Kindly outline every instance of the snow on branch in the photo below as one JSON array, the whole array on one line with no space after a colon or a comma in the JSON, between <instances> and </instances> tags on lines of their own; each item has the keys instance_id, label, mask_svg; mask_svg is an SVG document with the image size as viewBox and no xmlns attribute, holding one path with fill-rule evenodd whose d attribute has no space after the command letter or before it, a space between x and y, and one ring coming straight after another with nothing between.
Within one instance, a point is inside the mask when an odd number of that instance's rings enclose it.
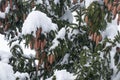
<instances>
[{"instance_id":1,"label":"snow on branch","mask_svg":"<svg viewBox=\"0 0 120 80\"><path fill-rule=\"evenodd\" d=\"M60 30L53 41L52 40L53 45L51 46L49 50L51 50L55 49L58 45L59 43L58 38L63 39L65 39L65 35L66 31L65 28L61 28Z\"/></svg>"},{"instance_id":2,"label":"snow on branch","mask_svg":"<svg viewBox=\"0 0 120 80\"><path fill-rule=\"evenodd\" d=\"M11 65L1 62L0 63L1 67L0 65L0 80L15 80L15 75L14 74L13 67Z\"/></svg>"},{"instance_id":3,"label":"snow on branch","mask_svg":"<svg viewBox=\"0 0 120 80\"><path fill-rule=\"evenodd\" d=\"M9 13L10 8L10 4L9 3L7 7L6 7L4 12L0 11L0 18L5 19L6 13Z\"/></svg>"},{"instance_id":4,"label":"snow on branch","mask_svg":"<svg viewBox=\"0 0 120 80\"><path fill-rule=\"evenodd\" d=\"M40 11L33 11L30 13L29 14L23 24L22 30L22 34L25 35L33 33L33 36L36 36L36 33L35 35L37 28L42 28L42 33L47 33L51 31L52 30L56 31L58 27L57 26L56 24L52 23L52 21L49 17L48 18L46 14Z\"/></svg>"},{"instance_id":5,"label":"snow on branch","mask_svg":"<svg viewBox=\"0 0 120 80\"><path fill-rule=\"evenodd\" d=\"M65 11L65 13L61 18L61 20L64 20L69 22L70 23L74 22L73 21L73 17L72 13L69 9Z\"/></svg>"},{"instance_id":6,"label":"snow on branch","mask_svg":"<svg viewBox=\"0 0 120 80\"><path fill-rule=\"evenodd\" d=\"M56 70L53 76L45 80L50 80L54 79L55 76L56 78L56 80L74 80L76 78L76 74L75 76L74 74L67 71L68 70L62 69L64 70Z\"/></svg>"},{"instance_id":7,"label":"snow on branch","mask_svg":"<svg viewBox=\"0 0 120 80\"><path fill-rule=\"evenodd\" d=\"M5 17L5 13L0 11L0 18L4 19Z\"/></svg>"},{"instance_id":8,"label":"snow on branch","mask_svg":"<svg viewBox=\"0 0 120 80\"><path fill-rule=\"evenodd\" d=\"M80 32L78 30L70 28L71 27L66 28L65 27L61 28L58 32L58 33L52 42L52 45L49 50L52 50L56 48L60 43L58 40L59 39L65 40L65 34L67 33L68 34L67 38L68 36L68 39L72 41L74 37L74 35L76 35ZM67 32L68 30L70 32ZM72 37L72 38L71 39L71 37Z\"/></svg>"}]
</instances>

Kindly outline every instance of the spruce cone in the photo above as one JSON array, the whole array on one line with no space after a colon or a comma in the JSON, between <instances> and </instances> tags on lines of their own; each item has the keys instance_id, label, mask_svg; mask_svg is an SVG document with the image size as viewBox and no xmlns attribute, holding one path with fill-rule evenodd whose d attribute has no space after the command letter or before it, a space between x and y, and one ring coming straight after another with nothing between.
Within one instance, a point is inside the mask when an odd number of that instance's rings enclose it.
<instances>
[{"instance_id":1,"label":"spruce cone","mask_svg":"<svg viewBox=\"0 0 120 80\"><path fill-rule=\"evenodd\" d=\"M55 60L55 55L54 54L50 54L48 57L48 61L50 64L54 64L53 63Z\"/></svg>"},{"instance_id":2,"label":"spruce cone","mask_svg":"<svg viewBox=\"0 0 120 80\"><path fill-rule=\"evenodd\" d=\"M105 5L107 6L108 2L108 0L104 0Z\"/></svg>"},{"instance_id":3,"label":"spruce cone","mask_svg":"<svg viewBox=\"0 0 120 80\"><path fill-rule=\"evenodd\" d=\"M112 18L115 19L117 12L117 8L118 7L114 6L112 12L114 17Z\"/></svg>"},{"instance_id":4,"label":"spruce cone","mask_svg":"<svg viewBox=\"0 0 120 80\"><path fill-rule=\"evenodd\" d=\"M111 11L112 9L112 3L108 3L107 5L108 11Z\"/></svg>"},{"instance_id":5,"label":"spruce cone","mask_svg":"<svg viewBox=\"0 0 120 80\"><path fill-rule=\"evenodd\" d=\"M117 25L119 25L120 19L120 14L118 14Z\"/></svg>"}]
</instances>

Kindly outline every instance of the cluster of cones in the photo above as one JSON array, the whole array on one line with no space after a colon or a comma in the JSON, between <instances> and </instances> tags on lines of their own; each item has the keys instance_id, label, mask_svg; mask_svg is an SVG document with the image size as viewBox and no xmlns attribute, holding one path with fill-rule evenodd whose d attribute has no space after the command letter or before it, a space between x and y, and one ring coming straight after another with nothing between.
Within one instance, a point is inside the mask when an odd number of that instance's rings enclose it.
<instances>
[{"instance_id":1,"label":"cluster of cones","mask_svg":"<svg viewBox=\"0 0 120 80\"><path fill-rule=\"evenodd\" d=\"M96 44L97 46L98 44L102 39L102 35L97 33L98 32L93 32L95 33L90 33L89 35L91 40L95 42Z\"/></svg>"},{"instance_id":2,"label":"cluster of cones","mask_svg":"<svg viewBox=\"0 0 120 80\"><path fill-rule=\"evenodd\" d=\"M101 34L96 32L90 31L89 34L91 40L96 43L97 46L98 44L102 39L102 35ZM89 20L89 18L86 14L84 21L85 19L85 21L87 24L87 25L91 26L90 29L91 27L92 29L92 24Z\"/></svg>"},{"instance_id":3,"label":"cluster of cones","mask_svg":"<svg viewBox=\"0 0 120 80\"><path fill-rule=\"evenodd\" d=\"M14 9L12 7L12 0L3 0L5 1L1 1L0 6L0 11L4 13L5 13L6 9L8 6L9 3L10 5L10 10ZM7 18L3 19L1 17L0 21L0 25L1 27L0 28L4 30L2 31L7 31L9 29L10 25L11 24L7 22ZM5 15L5 17L6 17L6 16ZM4 23L4 24L3 25L3 23ZM2 25L4 26L1 26Z\"/></svg>"},{"instance_id":4,"label":"cluster of cones","mask_svg":"<svg viewBox=\"0 0 120 80\"><path fill-rule=\"evenodd\" d=\"M120 0L113 0L115 1L107 0L103 0L105 7L106 5L107 10L111 12L113 14L113 18L114 20L117 14L118 14L117 24L119 25L120 21ZM94 26L95 23L91 23L93 22L89 20L91 20L89 16L87 14L84 18L84 20L89 27L90 25L90 29L89 33L90 39L96 43L97 46L98 44L102 39L102 36L99 31L94 31L93 28L95 25ZM99 22L95 22L97 23ZM102 11L102 10L101 9L101 11Z\"/></svg>"},{"instance_id":5,"label":"cluster of cones","mask_svg":"<svg viewBox=\"0 0 120 80\"><path fill-rule=\"evenodd\" d=\"M114 20L118 12L118 16L117 23L119 26L120 22L120 0L114 0L113 2L109 0L104 0L104 3L108 10L109 11L111 11L113 15L113 18Z\"/></svg>"},{"instance_id":6,"label":"cluster of cones","mask_svg":"<svg viewBox=\"0 0 120 80\"><path fill-rule=\"evenodd\" d=\"M11 26L11 21L8 20L9 17L12 20L13 19L13 20L16 20L14 21L16 23L21 20L24 21L26 17L26 14L25 13L22 14L22 17L20 17L20 15L17 15L17 13L16 12L18 12L19 11L18 5L17 5L17 2L16 2L17 0L16 0L13 2L13 0L2 0L0 4L0 12L5 13L5 18L2 18L0 17L0 29L2 29L4 33L5 31L7 31L13 27ZM12 14L8 14L8 11L11 12ZM10 4L10 9L8 8ZM13 14L15 12L16 14ZM15 34L17 35L17 32ZM13 3L15 3L13 4ZM13 7L14 6L14 8ZM9 10L8 9L9 9ZM6 13L7 13L7 14Z\"/></svg>"},{"instance_id":7,"label":"cluster of cones","mask_svg":"<svg viewBox=\"0 0 120 80\"><path fill-rule=\"evenodd\" d=\"M48 69L52 66L49 65L52 65L55 60L55 56L56 55L52 54L47 55L45 51L46 42L47 42L44 34L40 33L42 32L42 28L38 28L40 29L37 29L36 33L36 37L34 37L30 40L29 44L31 49L34 49L36 52L36 58L40 61L38 63L37 70L38 70L40 66L44 63L44 65L45 63L44 68Z\"/></svg>"}]
</instances>

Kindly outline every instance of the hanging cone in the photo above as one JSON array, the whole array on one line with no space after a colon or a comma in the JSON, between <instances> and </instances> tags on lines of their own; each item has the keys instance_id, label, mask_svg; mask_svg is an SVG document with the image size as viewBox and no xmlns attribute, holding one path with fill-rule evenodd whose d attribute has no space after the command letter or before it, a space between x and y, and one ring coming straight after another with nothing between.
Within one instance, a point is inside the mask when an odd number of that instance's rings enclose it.
<instances>
[{"instance_id":1,"label":"hanging cone","mask_svg":"<svg viewBox=\"0 0 120 80\"><path fill-rule=\"evenodd\" d=\"M99 41L102 41L102 35L100 33L99 37Z\"/></svg>"},{"instance_id":2,"label":"hanging cone","mask_svg":"<svg viewBox=\"0 0 120 80\"><path fill-rule=\"evenodd\" d=\"M41 41L37 39L35 39L34 49L37 51L38 50L41 48Z\"/></svg>"},{"instance_id":3,"label":"hanging cone","mask_svg":"<svg viewBox=\"0 0 120 80\"><path fill-rule=\"evenodd\" d=\"M92 42L94 38L94 34L92 32L91 37Z\"/></svg>"},{"instance_id":4,"label":"hanging cone","mask_svg":"<svg viewBox=\"0 0 120 80\"><path fill-rule=\"evenodd\" d=\"M99 42L99 36L96 36L96 42L95 40L96 44L97 46Z\"/></svg>"},{"instance_id":5,"label":"hanging cone","mask_svg":"<svg viewBox=\"0 0 120 80\"><path fill-rule=\"evenodd\" d=\"M13 5L12 0L10 0L10 9L12 10L13 9Z\"/></svg>"},{"instance_id":6,"label":"hanging cone","mask_svg":"<svg viewBox=\"0 0 120 80\"><path fill-rule=\"evenodd\" d=\"M73 0L73 4L76 4L77 2L77 0Z\"/></svg>"},{"instance_id":7,"label":"hanging cone","mask_svg":"<svg viewBox=\"0 0 120 80\"><path fill-rule=\"evenodd\" d=\"M120 52L120 47L116 47L116 52Z\"/></svg>"},{"instance_id":8,"label":"hanging cone","mask_svg":"<svg viewBox=\"0 0 120 80\"><path fill-rule=\"evenodd\" d=\"M44 50L46 43L46 39L45 38L42 42L41 40L41 50Z\"/></svg>"},{"instance_id":9,"label":"hanging cone","mask_svg":"<svg viewBox=\"0 0 120 80\"><path fill-rule=\"evenodd\" d=\"M40 38L41 32L42 32L42 28L38 28L36 32L36 38Z\"/></svg>"},{"instance_id":10,"label":"hanging cone","mask_svg":"<svg viewBox=\"0 0 120 80\"><path fill-rule=\"evenodd\" d=\"M23 22L26 18L26 14L24 12L23 17Z\"/></svg>"},{"instance_id":11,"label":"hanging cone","mask_svg":"<svg viewBox=\"0 0 120 80\"><path fill-rule=\"evenodd\" d=\"M2 23L0 20L0 22L0 27L3 28L1 27Z\"/></svg>"},{"instance_id":12,"label":"hanging cone","mask_svg":"<svg viewBox=\"0 0 120 80\"><path fill-rule=\"evenodd\" d=\"M108 11L111 11L112 9L112 3L108 3L107 5Z\"/></svg>"},{"instance_id":13,"label":"hanging cone","mask_svg":"<svg viewBox=\"0 0 120 80\"><path fill-rule=\"evenodd\" d=\"M96 41L97 33L95 31L93 38L94 43Z\"/></svg>"},{"instance_id":14,"label":"hanging cone","mask_svg":"<svg viewBox=\"0 0 120 80\"><path fill-rule=\"evenodd\" d=\"M3 30L5 31L9 31L8 30L10 26L10 23L7 23L4 28Z\"/></svg>"},{"instance_id":15,"label":"hanging cone","mask_svg":"<svg viewBox=\"0 0 120 80\"><path fill-rule=\"evenodd\" d=\"M88 19L88 16L86 15L84 19L86 23L87 25L89 21Z\"/></svg>"},{"instance_id":16,"label":"hanging cone","mask_svg":"<svg viewBox=\"0 0 120 80\"><path fill-rule=\"evenodd\" d=\"M114 16L113 19L115 19L117 12L117 8L118 7L114 6L112 12Z\"/></svg>"},{"instance_id":17,"label":"hanging cone","mask_svg":"<svg viewBox=\"0 0 120 80\"><path fill-rule=\"evenodd\" d=\"M49 56L48 54L48 61L50 64L54 64L53 63L55 60L55 55L54 54L50 54Z\"/></svg>"},{"instance_id":18,"label":"hanging cone","mask_svg":"<svg viewBox=\"0 0 120 80\"><path fill-rule=\"evenodd\" d=\"M5 7L6 9L4 1L2 4L2 12L5 12Z\"/></svg>"},{"instance_id":19,"label":"hanging cone","mask_svg":"<svg viewBox=\"0 0 120 80\"><path fill-rule=\"evenodd\" d=\"M118 14L117 25L119 25L120 19L120 14Z\"/></svg>"},{"instance_id":20,"label":"hanging cone","mask_svg":"<svg viewBox=\"0 0 120 80\"><path fill-rule=\"evenodd\" d=\"M29 44L31 49L34 49L35 40L34 36L30 41Z\"/></svg>"},{"instance_id":21,"label":"hanging cone","mask_svg":"<svg viewBox=\"0 0 120 80\"><path fill-rule=\"evenodd\" d=\"M120 12L120 3L117 7L117 12Z\"/></svg>"},{"instance_id":22,"label":"hanging cone","mask_svg":"<svg viewBox=\"0 0 120 80\"><path fill-rule=\"evenodd\" d=\"M8 5L8 0L6 0L5 5L6 8Z\"/></svg>"},{"instance_id":23,"label":"hanging cone","mask_svg":"<svg viewBox=\"0 0 120 80\"><path fill-rule=\"evenodd\" d=\"M105 5L107 6L108 2L108 0L104 0Z\"/></svg>"},{"instance_id":24,"label":"hanging cone","mask_svg":"<svg viewBox=\"0 0 120 80\"><path fill-rule=\"evenodd\" d=\"M46 58L46 53L44 52L40 54L42 55L39 56L39 65L43 64L43 60L44 62Z\"/></svg>"}]
</instances>

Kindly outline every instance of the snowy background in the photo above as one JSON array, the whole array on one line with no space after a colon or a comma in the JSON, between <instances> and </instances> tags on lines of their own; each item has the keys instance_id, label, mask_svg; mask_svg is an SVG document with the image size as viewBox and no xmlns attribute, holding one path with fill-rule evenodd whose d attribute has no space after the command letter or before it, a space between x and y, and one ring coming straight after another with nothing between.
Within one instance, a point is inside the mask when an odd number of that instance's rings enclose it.
<instances>
[{"instance_id":1,"label":"snowy background","mask_svg":"<svg viewBox=\"0 0 120 80\"><path fill-rule=\"evenodd\" d=\"M8 64L9 60L9 58L13 55L10 52L10 47L8 46L8 42L3 35L0 34L0 80L15 80L18 76L21 80L25 79L23 78L27 76L29 77L27 73L22 73L18 72L14 73L13 70L12 66ZM36 28L33 27L39 25L43 26L43 32L45 33L50 31L48 30L54 29L52 30L57 30L57 26L56 25L52 23L50 18L48 18L47 17L44 13L38 12L37 17L35 11L31 12L33 13L30 13L23 25L23 29L23 34L27 34L31 32L30 30L35 30L36 32ZM102 33L103 38L107 36L108 38L113 39L114 39L114 37L117 33L117 31L120 31L120 25L117 25L117 16L116 19L111 22L113 23L108 23L107 29L103 32ZM55 76L56 74L56 79L59 80L74 80L76 76L71 73L70 73L65 70L56 70L54 74ZM30 53L28 54L24 54L25 56L29 56L30 55L35 56L35 51L30 49L29 47L27 48L24 47L24 40L20 45L22 48L24 52L25 53ZM114 63L113 55L114 57L115 48L113 48L111 52L111 68L115 69L114 70L114 74L116 70L116 66L115 68ZM64 15L63 15L62 19L69 19L69 22L72 22L72 19L67 16L68 13L70 17L71 16L72 16L76 13L73 13L73 15L70 14L68 9ZM64 39L65 31L65 30L63 27L59 32L57 37L55 38L60 37ZM51 49L52 49L58 45L60 43L55 39L54 38L53 43L55 45L51 46L50 50ZM86 7L88 7L92 1L101 1L99 0L86 0ZM112 79L115 80L120 80L120 76L119 75L115 76L113 74ZM1 13L0 11L0 16L4 18L5 17L4 13ZM27 26L32 25L31 28L32 29L28 29L27 27L24 27L25 26L26 26L27 25ZM54 0L55 3L59 3L59 0ZM36 20L33 19L29 16L34 16ZM45 23L46 21L43 20L47 20L47 22L48 23L44 25L44 21ZM52 80L53 75L51 78L47 79L48 80ZM40 3L42 3L42 1L40 0L37 1ZM9 12L8 11L7 9L5 13ZM36 21L40 21L40 23L38 22L34 22ZM48 27L52 25L52 28ZM74 24L75 22L73 17L73 19ZM13 44L18 44L17 42ZM47 19L44 19L45 16ZM28 23L32 23L30 24L26 24ZM38 16L41 15L43 16ZM33 24L36 23L38 24ZM119 44L118 46L120 46ZM30 21L32 22L29 22ZM34 35L35 37L35 34Z\"/></svg>"}]
</instances>

